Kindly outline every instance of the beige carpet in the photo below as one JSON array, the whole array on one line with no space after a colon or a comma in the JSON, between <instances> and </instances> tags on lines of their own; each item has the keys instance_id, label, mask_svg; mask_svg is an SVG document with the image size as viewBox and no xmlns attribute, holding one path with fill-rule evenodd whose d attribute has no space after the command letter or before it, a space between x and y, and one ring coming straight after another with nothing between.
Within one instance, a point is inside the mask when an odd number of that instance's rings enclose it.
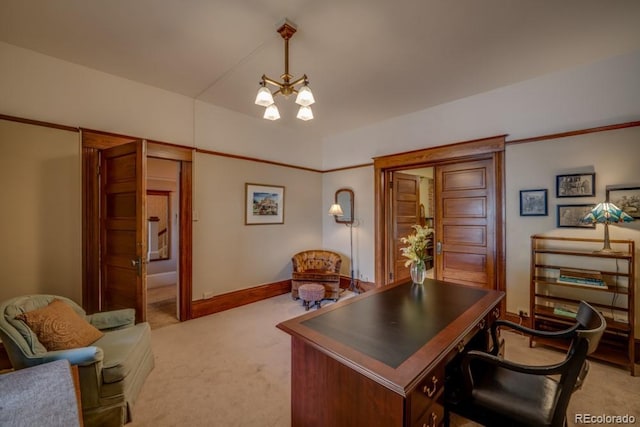
<instances>
[{"instance_id":1,"label":"beige carpet","mask_svg":"<svg viewBox=\"0 0 640 427\"><path fill-rule=\"evenodd\" d=\"M166 286L150 288L147 291L147 319L152 329L155 329L169 325L179 323L177 315L177 287L175 284Z\"/></svg>"},{"instance_id":2,"label":"beige carpet","mask_svg":"<svg viewBox=\"0 0 640 427\"><path fill-rule=\"evenodd\" d=\"M167 326L151 331L156 365L146 382L133 410L134 422L129 426L238 426L285 427L290 425L290 337L275 327L278 322L306 313L298 300L294 302L288 294L187 322ZM633 415L640 425L640 378L631 376L624 370L592 362L592 369L583 389L575 393L569 409L569 426L575 426L573 414L580 413L615 415ZM508 357L527 362L546 363L561 358L562 354L552 350L528 347L528 339L515 334L505 334ZM474 425L461 419L454 419L455 425ZM350 297L350 292L341 298Z\"/></svg>"}]
</instances>

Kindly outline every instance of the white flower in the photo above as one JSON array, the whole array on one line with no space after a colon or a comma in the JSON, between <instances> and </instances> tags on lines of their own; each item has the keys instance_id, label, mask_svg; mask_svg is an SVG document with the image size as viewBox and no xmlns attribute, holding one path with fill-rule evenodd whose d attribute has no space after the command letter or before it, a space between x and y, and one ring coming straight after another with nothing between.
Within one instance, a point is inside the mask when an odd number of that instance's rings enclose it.
<instances>
[{"instance_id":1,"label":"white flower","mask_svg":"<svg viewBox=\"0 0 640 427\"><path fill-rule=\"evenodd\" d=\"M406 267L410 266L412 262L425 261L427 254L427 245L429 236L433 233L433 229L414 224L412 227L415 231L415 233L400 239L402 243L408 244L408 246L401 248L402 255L408 259L405 263Z\"/></svg>"}]
</instances>

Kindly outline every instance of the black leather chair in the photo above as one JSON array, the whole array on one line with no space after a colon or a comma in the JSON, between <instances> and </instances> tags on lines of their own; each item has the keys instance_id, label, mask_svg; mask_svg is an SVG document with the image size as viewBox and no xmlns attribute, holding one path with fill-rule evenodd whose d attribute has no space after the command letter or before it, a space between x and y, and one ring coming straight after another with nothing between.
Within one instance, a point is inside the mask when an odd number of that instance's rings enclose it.
<instances>
[{"instance_id":1,"label":"black leather chair","mask_svg":"<svg viewBox=\"0 0 640 427\"><path fill-rule=\"evenodd\" d=\"M580 302L575 325L565 330L555 332L530 329L505 320L497 320L492 327L493 354L473 350L463 356L461 376L463 388L447 394L445 398L445 426L449 426L451 412L486 426L566 426L566 410L573 392L581 386L589 368L586 357L595 351L606 326L606 322L603 316L586 302ZM570 340L570 344L565 359L557 364L542 366L527 366L506 360L497 354L499 348L496 327L507 327L537 337L548 339Z\"/></svg>"}]
</instances>

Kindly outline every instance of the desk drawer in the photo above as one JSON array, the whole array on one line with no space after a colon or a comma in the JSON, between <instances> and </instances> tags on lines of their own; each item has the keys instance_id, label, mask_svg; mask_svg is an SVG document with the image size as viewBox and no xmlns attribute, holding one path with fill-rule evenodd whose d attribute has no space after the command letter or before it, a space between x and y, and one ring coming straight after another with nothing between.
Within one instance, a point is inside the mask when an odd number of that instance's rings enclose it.
<instances>
[{"instance_id":1,"label":"desk drawer","mask_svg":"<svg viewBox=\"0 0 640 427\"><path fill-rule=\"evenodd\" d=\"M444 410L443 406L435 402L423 415L416 423L412 424L412 427L435 427L443 425Z\"/></svg>"},{"instance_id":2,"label":"desk drawer","mask_svg":"<svg viewBox=\"0 0 640 427\"><path fill-rule=\"evenodd\" d=\"M441 363L425 377L425 378L410 395L411 417L411 425L415 425L418 420L424 418L426 412L435 402L444 388L444 376L445 374L444 363Z\"/></svg>"}]
</instances>

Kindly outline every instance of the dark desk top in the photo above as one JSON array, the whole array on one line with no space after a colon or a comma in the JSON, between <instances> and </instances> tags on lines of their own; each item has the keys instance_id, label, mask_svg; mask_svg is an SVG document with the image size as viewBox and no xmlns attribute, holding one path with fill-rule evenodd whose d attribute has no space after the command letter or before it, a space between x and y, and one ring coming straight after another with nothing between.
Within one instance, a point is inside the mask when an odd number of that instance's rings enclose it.
<instances>
[{"instance_id":1,"label":"dark desk top","mask_svg":"<svg viewBox=\"0 0 640 427\"><path fill-rule=\"evenodd\" d=\"M458 343L505 295L501 292L487 290L427 279L421 288L409 282L377 289L299 317L280 323L277 327L297 338L302 339L330 356L391 388L405 390L422 371L436 363Z\"/></svg>"},{"instance_id":2,"label":"dark desk top","mask_svg":"<svg viewBox=\"0 0 640 427\"><path fill-rule=\"evenodd\" d=\"M337 310L330 311L301 323L306 326L388 365L396 368L470 307L487 294L486 290L453 286L443 286L434 281L427 281L423 286L406 283L391 289L387 292L375 294L355 304L347 305Z\"/></svg>"}]
</instances>

